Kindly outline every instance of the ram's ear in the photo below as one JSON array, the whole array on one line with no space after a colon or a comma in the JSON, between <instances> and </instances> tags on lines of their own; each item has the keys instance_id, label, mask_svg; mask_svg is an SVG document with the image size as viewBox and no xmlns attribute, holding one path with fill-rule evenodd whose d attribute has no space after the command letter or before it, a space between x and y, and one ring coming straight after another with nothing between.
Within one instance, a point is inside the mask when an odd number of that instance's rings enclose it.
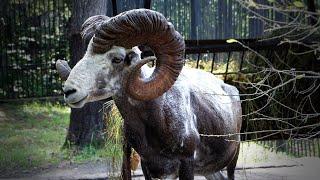
<instances>
[{"instance_id":1,"label":"ram's ear","mask_svg":"<svg viewBox=\"0 0 320 180\"><path fill-rule=\"evenodd\" d=\"M66 81L71 71L71 69L67 62L68 61L62 60L57 60L56 63L56 68L58 73L63 81Z\"/></svg>"},{"instance_id":2,"label":"ram's ear","mask_svg":"<svg viewBox=\"0 0 320 180\"><path fill-rule=\"evenodd\" d=\"M90 17L82 24L81 31L81 35L83 40L86 45L88 44L95 33L100 24L104 22L109 20L110 18L107 16L101 15L97 15L95 16Z\"/></svg>"}]
</instances>

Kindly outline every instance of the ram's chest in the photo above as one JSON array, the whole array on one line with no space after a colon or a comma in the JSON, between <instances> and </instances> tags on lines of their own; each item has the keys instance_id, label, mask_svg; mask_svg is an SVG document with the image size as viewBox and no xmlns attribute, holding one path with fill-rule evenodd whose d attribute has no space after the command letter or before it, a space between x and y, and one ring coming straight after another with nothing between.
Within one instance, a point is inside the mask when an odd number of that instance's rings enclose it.
<instances>
[{"instance_id":1,"label":"ram's chest","mask_svg":"<svg viewBox=\"0 0 320 180\"><path fill-rule=\"evenodd\" d=\"M198 133L193 130L186 130L184 124L173 126L162 124L163 127L150 125L146 123L141 123L135 122L133 123L128 123L125 127L126 137L131 145L142 155L151 153L155 153L163 155L168 157L172 157L181 155L185 155L185 153L192 155L194 149L198 140Z\"/></svg>"}]
</instances>

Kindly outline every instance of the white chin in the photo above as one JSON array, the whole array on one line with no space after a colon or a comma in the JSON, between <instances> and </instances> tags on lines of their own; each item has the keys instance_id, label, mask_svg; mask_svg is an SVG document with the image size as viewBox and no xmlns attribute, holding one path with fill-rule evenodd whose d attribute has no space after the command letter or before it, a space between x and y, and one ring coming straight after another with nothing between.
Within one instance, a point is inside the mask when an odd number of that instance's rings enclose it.
<instances>
[{"instance_id":1,"label":"white chin","mask_svg":"<svg viewBox=\"0 0 320 180\"><path fill-rule=\"evenodd\" d=\"M101 93L101 95L99 94L98 96L97 93L89 93L89 95L87 99L87 102L94 102L107 99L113 96L112 95L111 93Z\"/></svg>"},{"instance_id":2,"label":"white chin","mask_svg":"<svg viewBox=\"0 0 320 180\"><path fill-rule=\"evenodd\" d=\"M84 99L80 101L75 103L68 103L68 105L72 108L81 108L86 104L87 100L85 99Z\"/></svg>"}]
</instances>

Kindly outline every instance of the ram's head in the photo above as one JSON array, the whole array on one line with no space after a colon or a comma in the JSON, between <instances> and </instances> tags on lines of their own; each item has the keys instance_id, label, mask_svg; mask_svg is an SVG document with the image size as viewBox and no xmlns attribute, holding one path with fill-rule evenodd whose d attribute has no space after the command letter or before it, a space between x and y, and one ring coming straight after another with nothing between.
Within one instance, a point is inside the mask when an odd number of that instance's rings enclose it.
<instances>
[{"instance_id":1,"label":"ram's head","mask_svg":"<svg viewBox=\"0 0 320 180\"><path fill-rule=\"evenodd\" d=\"M177 78L183 66L183 54L185 46L184 41L180 34L176 32L172 24L168 22L162 14L154 11L143 9L126 11L110 19L104 16L95 16L89 19L84 23L82 33L84 40L91 36L85 56L75 65L72 71L64 61L57 61L57 69L62 78L66 80L63 87L65 95L65 101L72 107L78 108L83 106L87 102L101 100L114 95L122 89L130 97L136 100L151 100L160 96L170 88ZM141 77L140 68L151 59L140 59L140 52L136 45L145 45L150 47L153 51L157 59L155 69L151 76L146 78Z\"/></svg>"}]
</instances>

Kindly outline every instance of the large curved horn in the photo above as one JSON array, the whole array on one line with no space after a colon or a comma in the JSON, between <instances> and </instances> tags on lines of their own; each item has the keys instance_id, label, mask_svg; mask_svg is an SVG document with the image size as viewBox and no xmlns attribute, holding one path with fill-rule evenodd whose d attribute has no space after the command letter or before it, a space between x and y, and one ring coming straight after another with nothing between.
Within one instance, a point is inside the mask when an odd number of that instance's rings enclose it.
<instances>
[{"instance_id":1,"label":"large curved horn","mask_svg":"<svg viewBox=\"0 0 320 180\"><path fill-rule=\"evenodd\" d=\"M89 17L82 25L81 30L81 34L83 41L84 39L85 44L88 44L91 39L95 33L97 28L104 22L110 19L110 17L103 15L96 15Z\"/></svg>"},{"instance_id":2,"label":"large curved horn","mask_svg":"<svg viewBox=\"0 0 320 180\"><path fill-rule=\"evenodd\" d=\"M150 100L159 97L173 85L183 67L183 55L185 47L184 39L182 37L166 19L162 14L151 10L143 9L138 9L125 12L114 17L100 25L93 38L93 51L96 53L103 53L110 49L112 45L121 46L127 48L131 48L138 45L147 45L153 50L157 59L156 67L152 75L146 79L141 79L140 74L135 70L130 73L125 88L128 94L133 98L137 100Z\"/></svg>"}]
</instances>

